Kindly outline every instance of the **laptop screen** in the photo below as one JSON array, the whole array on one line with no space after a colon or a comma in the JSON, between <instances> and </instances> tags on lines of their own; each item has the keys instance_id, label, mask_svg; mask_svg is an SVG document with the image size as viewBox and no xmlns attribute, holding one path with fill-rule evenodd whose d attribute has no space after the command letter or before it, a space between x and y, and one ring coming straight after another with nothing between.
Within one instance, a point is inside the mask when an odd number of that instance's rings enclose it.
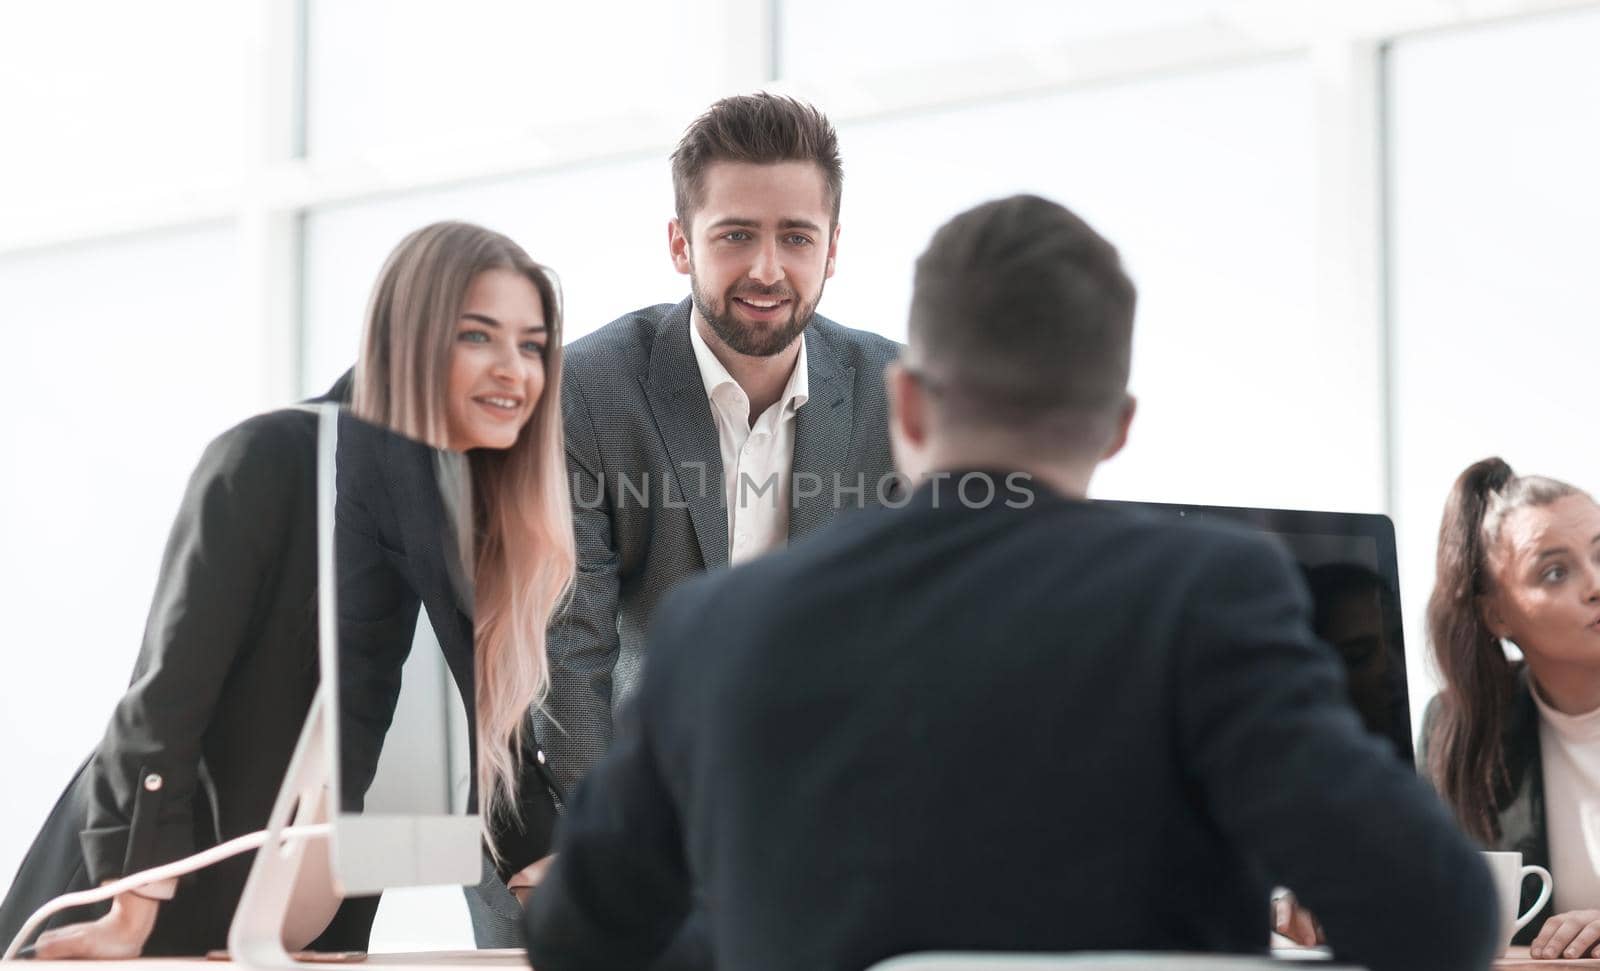
<instances>
[{"instance_id":1,"label":"laptop screen","mask_svg":"<svg viewBox=\"0 0 1600 971\"><path fill-rule=\"evenodd\" d=\"M1336 649L1346 668L1351 702L1370 731L1391 741L1401 758L1413 762L1404 643L1394 533L1391 521L1384 515L1236 507L1204 506L1101 500L1105 503L1176 519L1220 520L1245 526L1270 536L1286 549L1296 563L1313 600L1313 625L1316 635Z\"/></svg>"}]
</instances>

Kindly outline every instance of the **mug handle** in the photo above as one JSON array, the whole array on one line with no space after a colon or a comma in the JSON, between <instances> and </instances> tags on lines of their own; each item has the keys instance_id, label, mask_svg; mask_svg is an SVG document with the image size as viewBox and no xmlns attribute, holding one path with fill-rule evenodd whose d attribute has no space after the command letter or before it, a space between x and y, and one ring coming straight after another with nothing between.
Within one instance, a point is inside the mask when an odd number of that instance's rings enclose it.
<instances>
[{"instance_id":1,"label":"mug handle","mask_svg":"<svg viewBox=\"0 0 1600 971\"><path fill-rule=\"evenodd\" d=\"M1553 889L1553 878L1546 868L1536 865L1527 865L1522 867L1519 879L1519 887L1528 875L1536 875L1540 877L1542 884L1542 891L1538 899L1525 914L1521 915L1516 921L1513 928L1513 934L1525 927L1540 911L1550 899Z\"/></svg>"}]
</instances>

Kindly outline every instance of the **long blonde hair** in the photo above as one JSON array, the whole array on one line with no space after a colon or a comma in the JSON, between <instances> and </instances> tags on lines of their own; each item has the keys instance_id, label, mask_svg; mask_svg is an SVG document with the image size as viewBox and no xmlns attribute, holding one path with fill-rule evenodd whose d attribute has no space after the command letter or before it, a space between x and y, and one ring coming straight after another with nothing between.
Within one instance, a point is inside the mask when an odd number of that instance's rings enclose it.
<instances>
[{"instance_id":1,"label":"long blonde hair","mask_svg":"<svg viewBox=\"0 0 1600 971\"><path fill-rule=\"evenodd\" d=\"M359 416L440 448L447 442L447 384L459 313L474 277L489 269L507 269L524 275L539 292L548 335L544 361L545 384L535 411L509 449L468 451L473 485L475 673L476 785L490 849L497 855L492 824L497 815L516 822L519 772L531 709L542 703L550 687L544 635L551 616L571 586L575 552L559 402L562 354L561 307L553 276L506 236L467 223L441 222L419 229L404 238L387 259L370 299L355 377L354 408Z\"/></svg>"}]
</instances>

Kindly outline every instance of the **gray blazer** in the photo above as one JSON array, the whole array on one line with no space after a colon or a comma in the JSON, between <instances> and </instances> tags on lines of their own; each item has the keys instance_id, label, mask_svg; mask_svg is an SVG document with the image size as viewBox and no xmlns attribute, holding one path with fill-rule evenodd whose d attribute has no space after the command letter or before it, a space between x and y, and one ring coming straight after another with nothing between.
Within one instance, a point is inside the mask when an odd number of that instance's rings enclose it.
<instances>
[{"instance_id":1,"label":"gray blazer","mask_svg":"<svg viewBox=\"0 0 1600 971\"><path fill-rule=\"evenodd\" d=\"M570 605L553 623L547 638L553 688L539 735L562 788L569 791L610 744L613 710L637 684L649 618L663 595L680 581L728 563L727 523L719 438L689 337L691 300L662 304L628 314L566 347L562 399L579 568ZM810 396L796 414L789 534L791 542L834 520L844 510L899 501L901 486L894 476L887 434L887 401L882 372L901 350L893 341L817 317L805 331Z\"/></svg>"}]
</instances>

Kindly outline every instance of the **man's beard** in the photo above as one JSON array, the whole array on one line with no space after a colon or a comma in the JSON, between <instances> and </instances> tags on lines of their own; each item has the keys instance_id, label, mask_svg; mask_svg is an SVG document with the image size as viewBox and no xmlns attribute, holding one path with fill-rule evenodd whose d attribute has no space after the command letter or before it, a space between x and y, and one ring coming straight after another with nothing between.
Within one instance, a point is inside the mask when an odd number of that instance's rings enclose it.
<instances>
[{"instance_id":1,"label":"man's beard","mask_svg":"<svg viewBox=\"0 0 1600 971\"><path fill-rule=\"evenodd\" d=\"M703 291L696 276L691 274L691 295L696 309L723 343L739 354L752 357L768 357L780 353L802 334L813 318L822 293L820 286L816 297L808 304L802 304L794 290L786 285L770 287L742 284L736 284L723 294L720 312ZM790 300L790 318L786 321L775 321L767 326L740 321L733 306L734 297L784 299Z\"/></svg>"}]
</instances>

